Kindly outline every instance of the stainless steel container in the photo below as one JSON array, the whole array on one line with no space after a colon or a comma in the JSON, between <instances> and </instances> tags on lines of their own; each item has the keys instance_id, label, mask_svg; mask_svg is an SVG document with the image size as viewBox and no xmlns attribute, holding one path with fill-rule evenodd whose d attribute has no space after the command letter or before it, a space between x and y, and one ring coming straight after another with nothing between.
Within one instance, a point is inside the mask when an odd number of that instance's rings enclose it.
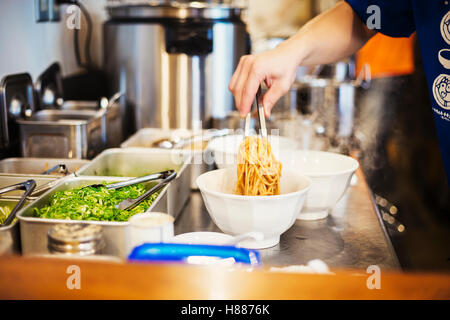
<instances>
[{"instance_id":1,"label":"stainless steel container","mask_svg":"<svg viewBox=\"0 0 450 320\"><path fill-rule=\"evenodd\" d=\"M21 175L15 174L0 174L0 188L2 188L19 183L23 182L27 180L32 179L36 181L36 187L35 191L41 187L58 180L58 177L54 177L38 175L26 174ZM0 199L9 199L11 198L16 199L21 197L22 191L14 191L7 194L1 195ZM33 193L31 197L34 197ZM64 178L59 178L62 179Z\"/></svg>"},{"instance_id":2,"label":"stainless steel container","mask_svg":"<svg viewBox=\"0 0 450 320\"><path fill-rule=\"evenodd\" d=\"M195 131L180 129L176 130L152 128L144 128L146 129L141 129L127 140L121 144L122 148L138 147L149 148L154 148L153 144L159 140L166 138L185 138L193 135ZM203 173L213 169L213 164L212 162L208 164L205 160L208 156L207 155L208 150L206 148L198 150L181 150L188 155L192 155L191 179L191 183L190 185L191 189L199 189L195 182L197 177Z\"/></svg>"},{"instance_id":3,"label":"stainless steel container","mask_svg":"<svg viewBox=\"0 0 450 320\"><path fill-rule=\"evenodd\" d=\"M91 159L105 148L106 144L105 139L105 131L102 120L103 114L101 111L91 111L81 110L77 111L55 110L42 110L33 115L29 120L17 120L20 127L20 131L22 148L22 155L25 157L32 157L75 158Z\"/></svg>"},{"instance_id":4,"label":"stainless steel container","mask_svg":"<svg viewBox=\"0 0 450 320\"><path fill-rule=\"evenodd\" d=\"M104 151L86 166L78 171L75 175L82 176L138 177L153 173L172 169L177 172L177 177L168 185L167 196L167 213L177 218L183 207L188 200L190 195L191 173L191 156L181 151L173 150L168 150L137 148L125 148L123 149L109 149Z\"/></svg>"},{"instance_id":5,"label":"stainless steel container","mask_svg":"<svg viewBox=\"0 0 450 320\"><path fill-rule=\"evenodd\" d=\"M108 1L107 8L110 18L104 25L104 54L105 68L110 79L109 88L111 92L126 92L122 113L127 123L134 126L125 128L125 133L132 133L136 130L147 127L162 128L191 128L196 129L210 127L210 120L225 118L234 106L234 100L228 89L228 83L241 56L249 52L249 39L245 25L241 19L242 8L208 1L184 2L162 1Z\"/></svg>"},{"instance_id":6,"label":"stainless steel container","mask_svg":"<svg viewBox=\"0 0 450 320\"><path fill-rule=\"evenodd\" d=\"M9 225L5 227L0 227L0 255L7 254L18 254L21 252L20 247L21 249L20 240L20 231L18 219ZM6 199L0 198L0 207L7 207L11 209L18 203L20 198L14 199ZM21 180L22 183L25 180Z\"/></svg>"},{"instance_id":7,"label":"stainless steel container","mask_svg":"<svg viewBox=\"0 0 450 320\"><path fill-rule=\"evenodd\" d=\"M81 169L90 162L89 160L75 159L66 159L44 158L8 158L0 161L0 174L4 174L21 176L28 175L38 176L42 176L44 178L49 176L47 175L42 175L43 172L57 165L62 164L66 166L69 173L73 173ZM61 175L53 174L52 173L51 177L61 177Z\"/></svg>"},{"instance_id":8,"label":"stainless steel container","mask_svg":"<svg viewBox=\"0 0 450 320\"><path fill-rule=\"evenodd\" d=\"M104 254L122 258L126 258L127 253L126 244L126 230L129 224L128 222L89 221L69 220L47 219L34 217L34 208L39 208L47 205L51 197L55 192L63 190L68 190L97 183L120 181L126 180L126 178L110 177L69 177L18 212L17 217L19 218L21 235L22 255L42 255L49 254L47 243L47 235L50 229L58 224L77 223L101 225L104 233L105 245L103 252ZM167 185L161 192L147 211L167 212ZM146 188L150 188L156 182L150 182L145 184Z\"/></svg>"},{"instance_id":9,"label":"stainless steel container","mask_svg":"<svg viewBox=\"0 0 450 320\"><path fill-rule=\"evenodd\" d=\"M70 100L64 102L61 107L62 110L75 111L81 110L85 110L98 111L102 113L102 120L103 136L106 141L106 148L111 148L119 146L123 139L122 116L121 118L120 103L115 103L105 109L100 108L99 102L95 101L81 101Z\"/></svg>"}]
</instances>

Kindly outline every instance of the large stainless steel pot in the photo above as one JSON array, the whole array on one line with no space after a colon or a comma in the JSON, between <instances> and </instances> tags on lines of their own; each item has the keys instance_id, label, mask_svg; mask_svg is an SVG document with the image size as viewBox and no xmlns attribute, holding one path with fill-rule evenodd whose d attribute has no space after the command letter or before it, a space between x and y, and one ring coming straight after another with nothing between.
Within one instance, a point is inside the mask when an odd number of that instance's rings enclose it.
<instances>
[{"instance_id":1,"label":"large stainless steel pot","mask_svg":"<svg viewBox=\"0 0 450 320\"><path fill-rule=\"evenodd\" d=\"M222 4L218 5L203 1L177 3L166 1L109 1L107 7L110 19L104 24L104 43L105 67L110 79L109 88L112 93L118 91L127 92L123 102L122 115L126 120L125 134L129 134L144 127L197 129L209 127L211 119L223 119L231 112L234 104L232 96L228 89L228 83L240 57L249 52L249 43L245 25L241 19L242 8Z\"/></svg>"}]
</instances>

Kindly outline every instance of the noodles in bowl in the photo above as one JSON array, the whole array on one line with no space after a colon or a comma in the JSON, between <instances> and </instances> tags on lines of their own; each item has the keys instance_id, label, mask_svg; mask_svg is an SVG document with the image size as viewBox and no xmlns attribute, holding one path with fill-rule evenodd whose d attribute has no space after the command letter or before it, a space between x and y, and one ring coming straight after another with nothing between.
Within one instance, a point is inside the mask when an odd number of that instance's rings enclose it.
<instances>
[{"instance_id":1,"label":"noodles in bowl","mask_svg":"<svg viewBox=\"0 0 450 320\"><path fill-rule=\"evenodd\" d=\"M237 159L237 180L235 193L239 195L257 196L280 195L280 181L282 165L275 157L272 152L270 144L267 139L260 138L255 136L245 137L239 148Z\"/></svg>"},{"instance_id":2,"label":"noodles in bowl","mask_svg":"<svg viewBox=\"0 0 450 320\"><path fill-rule=\"evenodd\" d=\"M298 214L301 210L310 184L310 179L293 170L286 168L282 169L279 186L280 195L257 196L239 195L235 193L237 181L236 167L208 171L197 178L196 182L201 192L206 208L214 223L225 233L231 235L238 235L249 232L261 232L264 236L264 240L246 240L239 244L243 247L254 249L268 248L274 246L279 242L280 236L294 224Z\"/></svg>"},{"instance_id":3,"label":"noodles in bowl","mask_svg":"<svg viewBox=\"0 0 450 320\"><path fill-rule=\"evenodd\" d=\"M281 234L290 228L295 222L297 215L301 210L311 183L310 179L293 170L282 168L281 164L273 154L269 142L265 139L254 137L246 137L239 147L237 166L233 167L206 172L197 178L196 182L201 192L206 207L213 221L225 234L238 235L250 232L261 232L264 236L264 240L246 240L239 244L243 247L254 249L268 248L278 244Z\"/></svg>"}]
</instances>

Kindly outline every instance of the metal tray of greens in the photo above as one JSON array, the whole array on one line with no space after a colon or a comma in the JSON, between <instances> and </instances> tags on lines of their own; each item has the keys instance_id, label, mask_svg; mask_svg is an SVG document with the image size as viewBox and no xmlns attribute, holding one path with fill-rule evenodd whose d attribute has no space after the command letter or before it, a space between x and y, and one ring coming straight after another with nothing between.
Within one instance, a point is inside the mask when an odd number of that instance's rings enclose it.
<instances>
[{"instance_id":1,"label":"metal tray of greens","mask_svg":"<svg viewBox=\"0 0 450 320\"><path fill-rule=\"evenodd\" d=\"M133 214L140 212L148 211L167 212L167 186L162 189L152 202L148 204L148 208L143 208L142 204L134 209L129 213L117 212L118 210L100 208L99 204L100 200L108 206L120 202L120 198L127 197L138 197L137 189L138 185L132 186L133 190L122 188L117 190L116 202L108 202L111 196L102 189L94 194L90 188L84 188L82 193L74 194L73 190L94 184L105 183L127 180L127 178L113 177L68 177L50 190L18 212L17 216L20 223L22 251L22 255L43 254L48 254L47 241L47 234L50 229L57 224L66 223L84 223L102 225L105 243L104 254L125 258L127 254L126 241L126 231L129 224L126 220ZM143 193L158 182L152 181L143 184L144 188L139 190ZM53 203L54 208L46 208ZM89 219L87 220L75 220L77 219Z\"/></svg>"},{"instance_id":2,"label":"metal tray of greens","mask_svg":"<svg viewBox=\"0 0 450 320\"><path fill-rule=\"evenodd\" d=\"M167 213L177 218L190 196L191 174L191 162L192 156L179 150L169 150L138 148L115 148L104 151L83 168L76 172L76 176L105 176L128 177L137 177L167 170L175 170L178 176L169 184L167 194Z\"/></svg>"}]
</instances>

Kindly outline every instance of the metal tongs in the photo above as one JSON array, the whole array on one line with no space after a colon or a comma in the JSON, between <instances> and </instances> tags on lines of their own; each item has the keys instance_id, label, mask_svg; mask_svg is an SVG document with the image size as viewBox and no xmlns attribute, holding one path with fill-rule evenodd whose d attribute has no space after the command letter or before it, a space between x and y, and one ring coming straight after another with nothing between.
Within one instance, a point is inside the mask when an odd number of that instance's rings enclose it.
<instances>
[{"instance_id":1,"label":"metal tongs","mask_svg":"<svg viewBox=\"0 0 450 320\"><path fill-rule=\"evenodd\" d=\"M0 194L8 193L9 192L19 190L23 190L25 191L21 198L4 222L0 225L0 227L4 227L9 225L14 219L16 215L17 212L21 209L25 202L27 198L33 191L36 186L36 182L33 180L27 180L27 181L13 185L0 189Z\"/></svg>"},{"instance_id":2,"label":"metal tongs","mask_svg":"<svg viewBox=\"0 0 450 320\"><path fill-rule=\"evenodd\" d=\"M267 131L265 119L263 100L262 94L261 85L259 85L256 95L256 98L255 98L260 129L260 134L262 137L267 139ZM250 135L250 127L251 113L251 109L250 111L246 116L244 133L245 137Z\"/></svg>"},{"instance_id":3,"label":"metal tongs","mask_svg":"<svg viewBox=\"0 0 450 320\"><path fill-rule=\"evenodd\" d=\"M116 206L117 209L122 210L130 210L134 208L142 202L148 197L154 193L160 190L176 177L176 171L172 170L169 170L162 173L161 177L163 180L153 187L137 198L133 199L128 199L124 200L117 205Z\"/></svg>"},{"instance_id":4,"label":"metal tongs","mask_svg":"<svg viewBox=\"0 0 450 320\"><path fill-rule=\"evenodd\" d=\"M160 172L140 177L135 178L128 180L110 184L105 185L101 184L94 184L86 186L87 187L92 187L96 188L101 187L105 187L110 190L118 189L124 187L136 184L150 181L155 180L163 179L174 172L174 170L168 170L166 171Z\"/></svg>"}]
</instances>

